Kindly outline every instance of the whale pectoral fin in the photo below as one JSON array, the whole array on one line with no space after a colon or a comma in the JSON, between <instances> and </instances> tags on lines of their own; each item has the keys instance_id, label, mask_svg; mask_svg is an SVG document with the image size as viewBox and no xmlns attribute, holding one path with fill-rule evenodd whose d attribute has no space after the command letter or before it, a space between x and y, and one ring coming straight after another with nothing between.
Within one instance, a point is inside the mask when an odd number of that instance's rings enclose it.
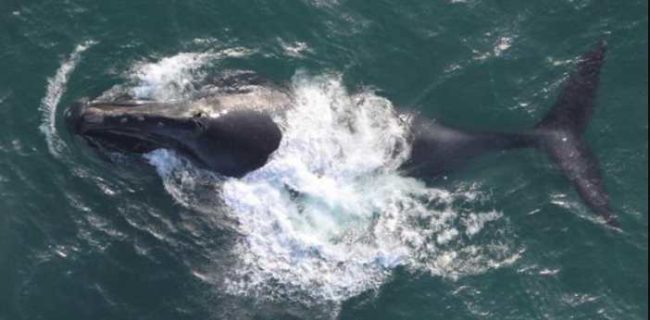
<instances>
[{"instance_id":1,"label":"whale pectoral fin","mask_svg":"<svg viewBox=\"0 0 650 320\"><path fill-rule=\"evenodd\" d=\"M595 100L599 82L600 71L604 61L606 48L605 43L601 42L591 51L582 56L578 66L578 70L571 75L553 108L535 128L539 147L547 152L575 187L577 191L593 212L599 215L611 226L618 228L618 223L610 208L609 196L604 188L598 162L583 137L594 110Z\"/></svg>"}]
</instances>

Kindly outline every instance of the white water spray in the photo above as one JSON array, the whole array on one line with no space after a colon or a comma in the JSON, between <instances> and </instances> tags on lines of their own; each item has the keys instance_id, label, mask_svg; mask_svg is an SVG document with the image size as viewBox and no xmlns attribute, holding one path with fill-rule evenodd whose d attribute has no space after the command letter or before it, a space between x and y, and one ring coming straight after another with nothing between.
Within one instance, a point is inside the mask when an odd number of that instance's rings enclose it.
<instances>
[{"instance_id":1,"label":"white water spray","mask_svg":"<svg viewBox=\"0 0 650 320\"><path fill-rule=\"evenodd\" d=\"M221 204L211 210L235 222L241 239L232 249L237 261L228 274L219 276L221 289L230 294L269 299L290 299L296 301L324 301L338 303L365 291L379 288L397 266L452 279L478 273L514 262L520 253L502 232L485 233L497 227L501 231L506 220L497 212L470 212L467 206L483 196L474 189L452 192L428 187L422 181L401 175L398 169L409 155L409 118L400 118L389 101L369 91L351 94L343 86L339 75L312 76L298 72L290 87L296 103L283 117L276 119L284 132L280 147L265 166L240 179L226 178L199 170L173 152L157 151L146 156L161 176L166 188L179 203L210 215L210 205ZM204 75L196 72L204 60L184 53L149 65L139 65L134 76L141 80L132 91L157 99L182 99L194 88L190 84ZM212 200L205 204L206 197L195 194L208 192ZM179 91L165 91L170 87L184 88ZM189 59L189 64L180 63Z\"/></svg>"}]
</instances>

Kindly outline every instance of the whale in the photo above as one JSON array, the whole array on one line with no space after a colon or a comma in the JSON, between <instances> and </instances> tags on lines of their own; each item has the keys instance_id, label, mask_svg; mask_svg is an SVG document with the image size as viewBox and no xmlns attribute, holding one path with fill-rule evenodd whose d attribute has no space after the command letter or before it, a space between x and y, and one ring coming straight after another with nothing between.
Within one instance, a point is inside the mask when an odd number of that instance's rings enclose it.
<instances>
[{"instance_id":1,"label":"whale","mask_svg":"<svg viewBox=\"0 0 650 320\"><path fill-rule=\"evenodd\" d=\"M66 120L73 133L98 149L140 154L163 148L176 150L199 166L229 177L240 177L265 165L282 141L282 130L275 118L295 105L289 89L266 80L253 72L240 71L223 74L211 80L213 87L183 101L162 102L134 99L128 96L109 99L79 100L66 110ZM485 154L507 150L530 148L539 150L546 154L573 186L586 205L610 227L621 228L613 211L597 159L584 137L595 108L601 72L607 50L605 42L601 42L580 57L576 67L564 84L555 103L541 120L531 128L520 132L474 131L447 125L407 111L412 120L409 125L410 155L399 169L407 175L435 179L460 168L467 163Z\"/></svg>"}]
</instances>

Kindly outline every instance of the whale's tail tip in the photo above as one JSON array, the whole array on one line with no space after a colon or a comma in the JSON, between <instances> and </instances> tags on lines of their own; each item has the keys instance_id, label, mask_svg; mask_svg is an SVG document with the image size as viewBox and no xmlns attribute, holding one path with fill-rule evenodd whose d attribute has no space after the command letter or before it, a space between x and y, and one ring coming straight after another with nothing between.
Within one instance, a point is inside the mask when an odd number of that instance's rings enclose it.
<instances>
[{"instance_id":1,"label":"whale's tail tip","mask_svg":"<svg viewBox=\"0 0 650 320\"><path fill-rule=\"evenodd\" d=\"M544 118L535 126L534 133L537 138L537 146L546 152L573 184L582 198L595 214L599 214L606 224L615 229L622 229L610 205L609 196L605 189L598 161L583 136L594 111L597 92L600 80L601 69L604 63L607 50L607 43L603 39L591 50L583 55L579 60L576 71L571 74L558 98L556 103Z\"/></svg>"}]
</instances>

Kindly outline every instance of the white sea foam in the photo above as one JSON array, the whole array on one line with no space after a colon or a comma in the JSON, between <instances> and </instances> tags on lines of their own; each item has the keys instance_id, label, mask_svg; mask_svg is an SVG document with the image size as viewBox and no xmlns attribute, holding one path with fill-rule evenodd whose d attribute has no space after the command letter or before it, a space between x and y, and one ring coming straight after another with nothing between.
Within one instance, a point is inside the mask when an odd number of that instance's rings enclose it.
<instances>
[{"instance_id":1,"label":"white sea foam","mask_svg":"<svg viewBox=\"0 0 650 320\"><path fill-rule=\"evenodd\" d=\"M513 38L511 37L504 36L499 38L493 50L496 57L500 56L511 47L513 42Z\"/></svg>"},{"instance_id":2,"label":"white sea foam","mask_svg":"<svg viewBox=\"0 0 650 320\"><path fill-rule=\"evenodd\" d=\"M195 92L196 88L193 86L205 75L202 69L205 65L225 58L237 58L247 56L255 51L246 48L238 47L215 51L208 51L200 53L188 52L164 58L154 63L150 63L142 62L137 64L130 71L129 75L137 85L132 90L131 94L137 98L143 98L162 101L182 99Z\"/></svg>"},{"instance_id":3,"label":"white sea foam","mask_svg":"<svg viewBox=\"0 0 650 320\"><path fill-rule=\"evenodd\" d=\"M503 53L509 50L512 46L514 42L513 36L502 36L497 39L495 44L491 51L483 52L475 49L473 52L475 55L473 59L475 60L482 61L496 57L500 57L503 56ZM486 33L485 35L489 37L493 33Z\"/></svg>"},{"instance_id":4,"label":"white sea foam","mask_svg":"<svg viewBox=\"0 0 650 320\"><path fill-rule=\"evenodd\" d=\"M205 53L183 53L163 59L157 63L140 63L134 68L132 77L140 84L134 88L132 94L138 98L145 98L157 100L170 100L183 98L187 92L191 91L193 82L187 75L192 74L196 77L200 77L199 69L209 60L211 54Z\"/></svg>"},{"instance_id":5,"label":"white sea foam","mask_svg":"<svg viewBox=\"0 0 650 320\"><path fill-rule=\"evenodd\" d=\"M71 72L75 69L81 58L82 53L96 43L93 41L88 41L79 44L68 58L64 60L54 76L48 79L48 84L46 94L41 101L40 110L42 114L42 121L39 129L46 135L46 139L50 153L56 156L60 154L63 145L61 140L57 133L56 125L57 107L63 94L65 93L67 83Z\"/></svg>"},{"instance_id":6,"label":"white sea foam","mask_svg":"<svg viewBox=\"0 0 650 320\"><path fill-rule=\"evenodd\" d=\"M473 212L468 208L483 197L477 190L453 192L429 187L420 180L402 175L398 169L409 155L409 118L400 118L389 101L369 91L350 93L343 87L340 74L313 76L299 72L290 83L295 104L283 117L276 119L283 130L283 139L280 146L265 166L240 179L221 177L198 169L171 151L159 150L145 156L161 176L167 190L180 203L208 214L218 214L234 221L241 240L231 249L238 261L224 277L206 277L223 279L218 285L229 294L269 299L288 299L300 301L324 301L338 303L365 291L379 288L398 265L412 271L424 271L437 276L452 278L479 273L514 262L521 254L504 231L507 220L495 212ZM152 64L139 66L137 77L144 80L135 89L155 97L171 83L192 83L202 59L185 53ZM178 96L165 98L182 98L186 93L177 91Z\"/></svg>"},{"instance_id":7,"label":"white sea foam","mask_svg":"<svg viewBox=\"0 0 650 320\"><path fill-rule=\"evenodd\" d=\"M291 42L287 42L279 38L279 43L283 50L285 55L296 58L299 58L303 56L304 52L307 52L311 50L307 43L299 41Z\"/></svg>"}]
</instances>

